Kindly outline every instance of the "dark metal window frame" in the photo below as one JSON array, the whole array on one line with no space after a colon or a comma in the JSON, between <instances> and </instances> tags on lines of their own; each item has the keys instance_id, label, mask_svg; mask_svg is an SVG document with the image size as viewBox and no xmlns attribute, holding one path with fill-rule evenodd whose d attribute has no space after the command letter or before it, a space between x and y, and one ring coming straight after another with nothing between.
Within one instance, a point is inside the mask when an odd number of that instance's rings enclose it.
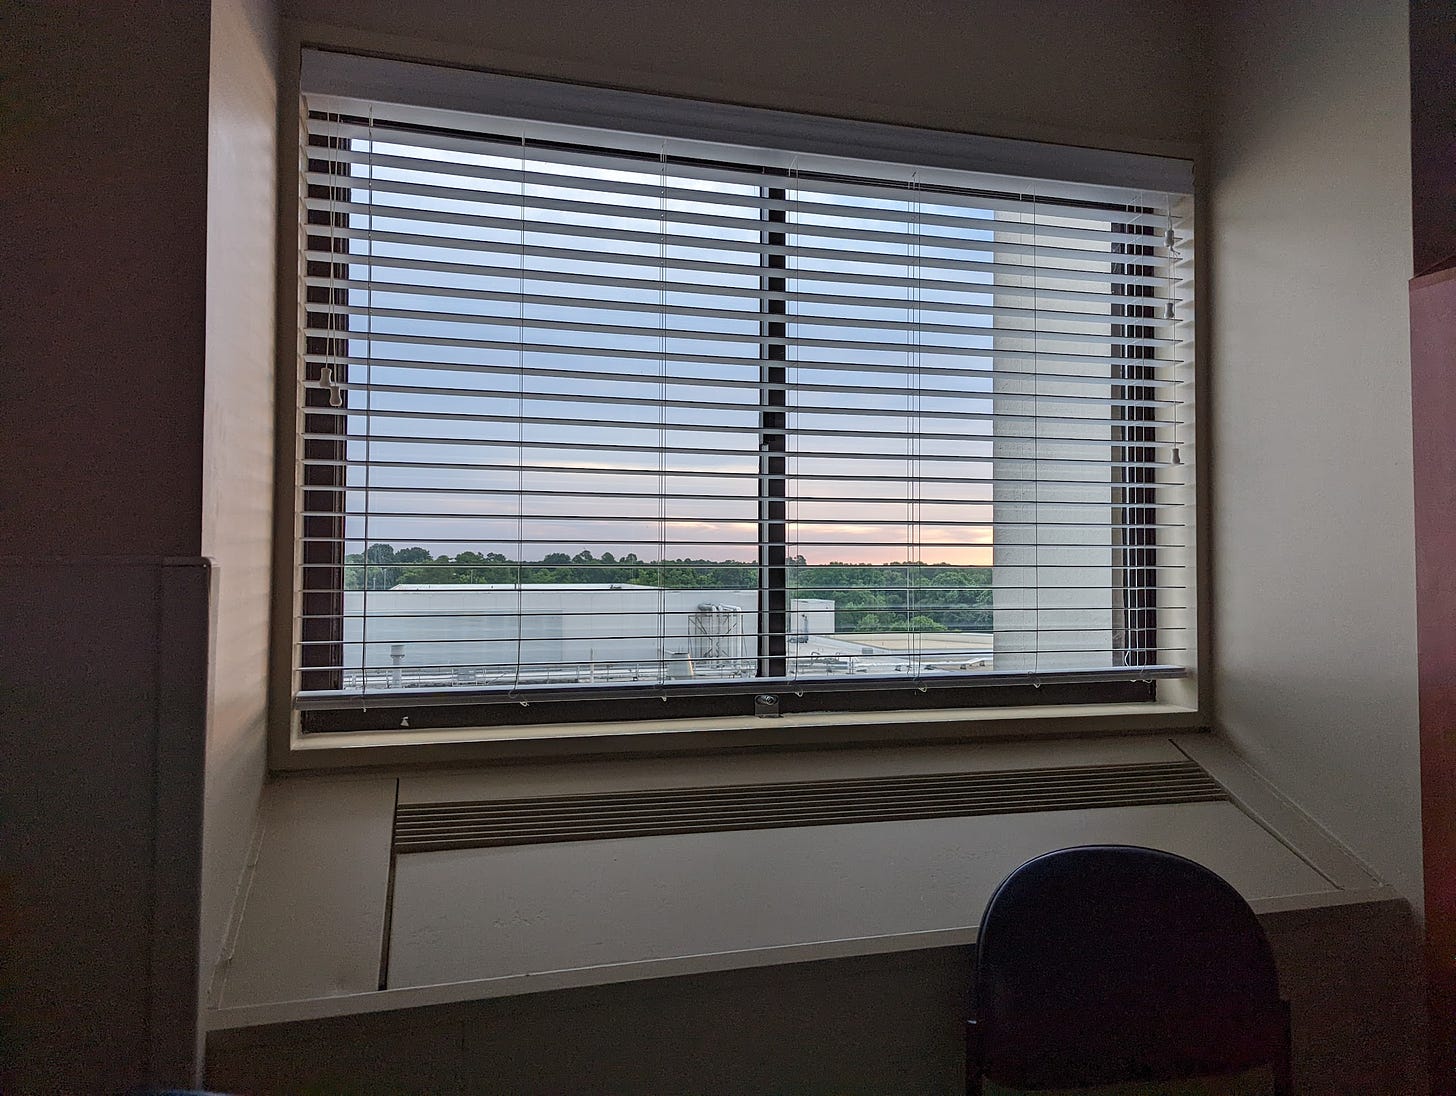
<instances>
[{"instance_id":1,"label":"dark metal window frame","mask_svg":"<svg viewBox=\"0 0 1456 1096\"><path fill-rule=\"evenodd\" d=\"M758 567L760 616L759 677L690 691L673 686L605 689L582 687L580 697L555 694L533 699L525 689L488 696L467 692L447 700L380 695L308 703L298 714L302 733L496 727L821 712L899 712L1102 703L1148 703L1156 700L1157 671L1137 671L1154 663L1157 655L1156 551L1151 469L1120 469L1114 495L1123 523L1135 526L1120 533L1120 561L1112 568L1122 589L1114 604L1114 643L1127 669L1121 673L1092 671L1059 675L992 675L927 683L895 679L799 681L788 679L787 457L786 320L763 320L759 535L763 548ZM310 363L305 370L302 453L308 461L302 487L303 537L300 601L302 652L297 680L300 691L342 691L345 566L344 519L348 463L345 443L316 435L347 432L347 416L308 413L308 408L328 405L333 395L324 366ZM787 213L767 205L787 198L786 178L767 178L760 191L766 203L762 217L764 314L787 316L787 302L771 295L786 288L787 257L767 250L786 241ZM1114 407L1119 461L1151 461L1155 421L1150 407ZM309 261L308 275L348 278L348 240L308 229L342 227L347 214L310 215L305 230L309 250L336 253L343 261ZM349 201L349 164L327 156L340 140L313 136L306 152L310 172L339 176L342 186L309 185L309 196ZM305 306L308 327L348 332L344 289L309 289ZM1124 400L1150 400L1154 390L1134 382L1152 378L1149 366L1114 366L1129 383L1114 390ZM308 337L307 355L347 357L347 333L342 338ZM1044 198L1041 204L1137 215L1144 209ZM1152 304L1113 304L1114 317L1151 317ZM1113 335L1136 339L1154 334L1150 326L1116 324ZM1025 196L941 186L936 192L1001 198ZM1151 245L1113 243L1114 254L1151 255ZM1147 265L1120 261L1112 272L1133 275L1151 273ZM1153 295L1151 286L1124 284L1119 290L1131 298ZM1152 347L1124 346L1119 356L1153 358ZM589 152L597 149L549 141L526 144ZM690 163L743 170L745 164L683 159ZM1118 230L1155 233L1151 226L1113 222ZM857 182L853 177L803 173L807 177ZM751 169L766 177L783 176L770 168Z\"/></svg>"},{"instance_id":2,"label":"dark metal window frame","mask_svg":"<svg viewBox=\"0 0 1456 1096\"><path fill-rule=\"evenodd\" d=\"M1124 566L1114 571L1121 588L1114 593L1114 646L1127 666L1149 665L1157 658L1158 642L1156 475L1153 466L1157 425L1152 407L1129 405L1138 400L1144 404L1156 398L1156 389L1137 382L1153 380L1155 364L1152 346L1124 345L1116 347L1118 357L1149 360L1149 365L1114 364L1114 374L1126 384L1114 386L1114 397L1127 402L1113 407L1116 470L1113 502L1121 510L1114 526ZM1113 275L1146 276L1155 272L1151 265L1135 262L1136 257L1153 255L1156 227L1145 223L1115 223L1115 230L1151 237L1148 244L1114 242L1112 251L1127 258L1113 264ZM1130 303L1112 305L1113 316L1131 320L1153 318L1155 304L1134 302L1139 298L1153 298L1152 285L1123 283L1116 288ZM1151 338L1157 333L1152 326L1129 322L1113 324L1113 338Z\"/></svg>"},{"instance_id":3,"label":"dark metal window frame","mask_svg":"<svg viewBox=\"0 0 1456 1096\"><path fill-rule=\"evenodd\" d=\"M338 308L347 304L346 289L307 287L305 294L305 321L307 328L342 331L341 337L306 336L301 450L305 461L300 502L302 529L300 604L302 645L298 687L300 691L339 689L342 685L345 566L344 517L347 474L347 442L318 436L347 433L347 417L330 414L309 414L309 407L327 407L335 396L329 382L342 382L346 377L325 376L328 367L308 359L348 357L348 313ZM307 250L342 256L342 261L306 260L308 277L349 278L348 238L314 230L346 227L347 214L309 212L304 229ZM349 164L327 155L345 139L311 136L306 152L308 172L340 177L342 185L308 184L308 197L349 201Z\"/></svg>"}]
</instances>

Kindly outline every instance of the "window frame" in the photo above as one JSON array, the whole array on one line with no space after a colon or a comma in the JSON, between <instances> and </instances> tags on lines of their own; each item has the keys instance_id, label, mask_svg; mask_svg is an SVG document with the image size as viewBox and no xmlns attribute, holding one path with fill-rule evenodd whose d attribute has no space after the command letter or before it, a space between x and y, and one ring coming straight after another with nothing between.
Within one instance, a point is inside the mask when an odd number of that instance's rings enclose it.
<instances>
[{"instance_id":1,"label":"window frame","mask_svg":"<svg viewBox=\"0 0 1456 1096\"><path fill-rule=\"evenodd\" d=\"M1046 675L923 692L911 686L853 693L837 712L754 681L708 696L642 697L626 700L605 719L600 712L580 716L596 699L535 701L525 719L517 711L509 722L482 718L482 710L501 704L372 703L345 716L295 707L293 671L295 543L308 519L298 517L292 480L303 447L330 443L298 441L297 362L308 303L297 274L286 261L299 245L287 226L298 223L302 194L296 160L280 156L279 474L270 762L276 768L332 766L347 756L350 763L378 764L385 754L402 760L571 756L595 753L656 753L744 746L839 745L875 741L904 743L1007 733L1056 733L1199 725L1198 641L1193 642L1188 675L1176 680L1089 681ZM304 62L358 84L348 94L391 98L401 82L416 88L434 82L426 106L450 112L466 93L476 105L482 90L496 89L490 112L508 114L510 102L540 96L559 112L563 101L592 101L594 115L648 110L658 118L652 132L698 127L705 110L762 139L762 120L770 118L791 148L813 134L815 148L836 147L846 132L872 135L889 146L970 142L1000 168L1017 157L1042 166L1065 160L1056 176L1078 181L1118 183L1118 174L1139 170L1181 178L1188 165L1152 157L894 127L617 91L590 90L538 80L303 49ZM280 127L302 157L299 84L281 90ZM777 720L756 719L751 707L758 692L774 692L783 702ZM1130 630L1157 613L1155 605L1126 602L1116 614ZM1155 429L1129 424L1122 440L1128 447L1150 439ZM300 485L342 499L343 467L333 482ZM338 599L343 598L343 544L326 564L338 568ZM760 590L760 613L776 611L771 582ZM1135 508L1142 498L1131 482L1122 488L1123 507ZM1151 313L1131 302L1113 307L1131 320ZM323 386L307 389L306 401L328 400L329 392ZM1132 337L1152 331L1128 322L1120 333ZM725 709L723 692L742 694L744 701ZM1194 594L1202 588L1190 564L1187 577ZM1207 615L1194 609L1197 635ZM1119 273L1139 273L1131 261Z\"/></svg>"}]
</instances>

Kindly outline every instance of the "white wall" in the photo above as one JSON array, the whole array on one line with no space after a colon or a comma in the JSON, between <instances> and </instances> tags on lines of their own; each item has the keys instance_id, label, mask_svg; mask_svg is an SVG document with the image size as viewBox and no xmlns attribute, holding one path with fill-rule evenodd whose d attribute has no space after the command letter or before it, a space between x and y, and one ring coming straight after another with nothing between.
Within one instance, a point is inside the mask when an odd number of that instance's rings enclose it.
<instances>
[{"instance_id":1,"label":"white wall","mask_svg":"<svg viewBox=\"0 0 1456 1096\"><path fill-rule=\"evenodd\" d=\"M1036 671L1113 664L1113 618L1114 554L1111 529L1074 527L1090 513L1083 506L1051 507L1037 501L1043 497L1112 508L1113 492L1110 473L1081 462L1113 459L1111 422L1077 404L1050 406L1040 397L1087 394L1086 386L1058 384L1038 376L1037 339L1017 322L994 322L997 349L1021 352L1028 359L1012 368L1032 372L999 372L993 380L996 413L1022 415L1027 421L997 418L993 424L994 496L994 663L997 670ZM997 306L1037 308L1036 276L996 275ZM1047 372L1100 378L1111 388L1111 366L1059 362ZM1104 344L1060 344L1057 349L1103 357L1107 352ZM1025 214L1027 223L1085 226L1085 221ZM1036 243L1035 233L997 232L997 240ZM1066 265L1091 271L1110 271L1111 264L1077 261ZM1107 443L1092 448L1065 442L1068 435ZM1088 423L1072 428L1058 418L1089 415ZM1056 481L1047 492L1038 480ZM1038 413L1054 415L1053 421L1040 421Z\"/></svg>"},{"instance_id":2,"label":"white wall","mask_svg":"<svg viewBox=\"0 0 1456 1096\"><path fill-rule=\"evenodd\" d=\"M1211 342L1215 702L1219 725L1252 763L1417 905L1421 897L1409 356L1406 281L1411 272L1407 5L1400 0L1351 3L1249 0L1230 4L1218 22L1214 83L1220 92L1211 118L1210 277L1204 311Z\"/></svg>"},{"instance_id":3,"label":"white wall","mask_svg":"<svg viewBox=\"0 0 1456 1096\"><path fill-rule=\"evenodd\" d=\"M253 828L265 767L273 453L274 315L275 280L276 12L272 0L213 0L208 101L206 341L202 463L202 553L213 560L215 600L206 759L202 927L204 989L221 948Z\"/></svg>"}]
</instances>

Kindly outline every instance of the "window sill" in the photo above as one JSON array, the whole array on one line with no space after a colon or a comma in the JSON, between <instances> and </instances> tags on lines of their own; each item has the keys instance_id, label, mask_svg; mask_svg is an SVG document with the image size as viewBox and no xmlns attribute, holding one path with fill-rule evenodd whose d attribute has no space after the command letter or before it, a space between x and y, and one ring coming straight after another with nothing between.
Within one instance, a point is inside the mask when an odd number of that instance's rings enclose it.
<instances>
[{"instance_id":1,"label":"window sill","mask_svg":"<svg viewBox=\"0 0 1456 1096\"><path fill-rule=\"evenodd\" d=\"M1157 702L1130 704L1099 704L957 709L919 712L806 713L766 719L750 716L494 728L435 729L418 731L329 733L303 735L295 730L270 760L275 771L330 769L485 761L569 759L574 756L651 755L846 746L903 746L924 743L972 742L1007 738L1164 732L1197 729L1203 725L1198 708L1175 703Z\"/></svg>"}]
</instances>

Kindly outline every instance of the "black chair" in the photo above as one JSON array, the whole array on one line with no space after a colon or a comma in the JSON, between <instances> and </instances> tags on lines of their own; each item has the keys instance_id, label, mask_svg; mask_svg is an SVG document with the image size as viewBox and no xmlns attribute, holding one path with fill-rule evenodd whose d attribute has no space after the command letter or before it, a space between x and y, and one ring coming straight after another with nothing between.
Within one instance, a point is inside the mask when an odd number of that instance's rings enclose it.
<instances>
[{"instance_id":1,"label":"black chair","mask_svg":"<svg viewBox=\"0 0 1456 1096\"><path fill-rule=\"evenodd\" d=\"M1179 1091L1176 1082L1206 1078L1209 1086L1195 1091L1291 1093L1289 1011L1279 992L1271 948L1252 909L1230 885L1203 866L1170 853L1130 846L1084 846L1044 854L1019 867L997 889L983 914L977 946L972 1012L967 1034L968 1093L1079 1090L1122 1084L1147 1085L1150 1092Z\"/></svg>"}]
</instances>

